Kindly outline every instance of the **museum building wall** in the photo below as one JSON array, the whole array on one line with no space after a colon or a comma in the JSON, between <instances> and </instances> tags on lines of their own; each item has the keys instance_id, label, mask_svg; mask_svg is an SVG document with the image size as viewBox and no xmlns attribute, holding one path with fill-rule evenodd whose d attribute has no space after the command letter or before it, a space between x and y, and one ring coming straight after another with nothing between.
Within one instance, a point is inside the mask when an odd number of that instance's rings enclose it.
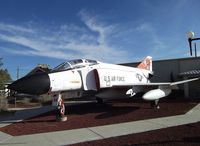
<instances>
[{"instance_id":1,"label":"museum building wall","mask_svg":"<svg viewBox=\"0 0 200 146\"><path fill-rule=\"evenodd\" d=\"M200 57L192 57L188 58L173 59L159 60L154 60L153 63L153 67L154 75L151 80L153 82L171 82L180 80L187 79L187 77L180 76L180 73L196 70L200 70ZM192 97L199 97L200 99L200 80L198 81L188 83L188 89L189 95L185 95L187 96ZM121 65L123 65L136 67L140 62L135 62L131 63L127 63ZM186 90L186 85L179 85L180 90ZM200 77L200 73L198 76Z\"/></svg>"}]
</instances>

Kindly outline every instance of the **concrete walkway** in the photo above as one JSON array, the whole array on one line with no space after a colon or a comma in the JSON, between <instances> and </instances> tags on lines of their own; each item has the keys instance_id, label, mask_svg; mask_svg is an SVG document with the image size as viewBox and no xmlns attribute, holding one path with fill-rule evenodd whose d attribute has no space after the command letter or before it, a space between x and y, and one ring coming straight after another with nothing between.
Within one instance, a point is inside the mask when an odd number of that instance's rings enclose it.
<instances>
[{"instance_id":1,"label":"concrete walkway","mask_svg":"<svg viewBox=\"0 0 200 146\"><path fill-rule=\"evenodd\" d=\"M114 137L119 136L131 134L145 132L153 130L161 129L176 126L182 125L199 122L200 120L200 104L199 104L187 113L183 115L173 116L161 118L152 119L129 122L118 124L116 124L101 126L85 128L72 130L68 130L55 132L51 132L38 134L19 136L13 136L13 137L7 134L5 134L1 132L0 135L0 141L1 139L0 145L10 145L23 146L27 145L31 146L40 145L46 146L65 145L73 144L87 141L98 140L106 138Z\"/></svg>"},{"instance_id":2,"label":"concrete walkway","mask_svg":"<svg viewBox=\"0 0 200 146\"><path fill-rule=\"evenodd\" d=\"M16 108L11 110L15 110L16 111L14 115L11 115L7 117L3 118L0 119L0 128L3 127L4 127L13 123L22 121L22 120L30 118L44 113L51 111L55 109L55 107L54 107L50 105L50 106L37 107L27 108Z\"/></svg>"}]
</instances>

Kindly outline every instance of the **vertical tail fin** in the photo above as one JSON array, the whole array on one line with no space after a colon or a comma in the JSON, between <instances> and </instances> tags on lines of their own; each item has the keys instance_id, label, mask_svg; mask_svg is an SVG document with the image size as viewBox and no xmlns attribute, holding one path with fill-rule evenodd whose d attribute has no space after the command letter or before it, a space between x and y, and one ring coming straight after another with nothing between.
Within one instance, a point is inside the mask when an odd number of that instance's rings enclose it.
<instances>
[{"instance_id":1,"label":"vertical tail fin","mask_svg":"<svg viewBox=\"0 0 200 146\"><path fill-rule=\"evenodd\" d=\"M152 72L152 57L151 56L147 56L137 67L137 68L144 69L148 70Z\"/></svg>"}]
</instances>

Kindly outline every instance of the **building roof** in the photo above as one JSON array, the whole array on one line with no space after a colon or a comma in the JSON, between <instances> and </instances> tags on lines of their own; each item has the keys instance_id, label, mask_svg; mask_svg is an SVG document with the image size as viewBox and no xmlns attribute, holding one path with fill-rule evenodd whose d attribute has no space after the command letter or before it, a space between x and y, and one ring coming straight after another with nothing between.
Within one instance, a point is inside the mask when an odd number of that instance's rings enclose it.
<instances>
[{"instance_id":1,"label":"building roof","mask_svg":"<svg viewBox=\"0 0 200 146\"><path fill-rule=\"evenodd\" d=\"M45 64L38 64L35 68L30 71L27 75L29 75L42 72L48 72L52 69L49 68L49 65Z\"/></svg>"},{"instance_id":2,"label":"building roof","mask_svg":"<svg viewBox=\"0 0 200 146\"><path fill-rule=\"evenodd\" d=\"M200 69L196 69L198 70L193 70L185 72L180 73L179 76L185 78L183 77L188 78L200 77Z\"/></svg>"}]
</instances>

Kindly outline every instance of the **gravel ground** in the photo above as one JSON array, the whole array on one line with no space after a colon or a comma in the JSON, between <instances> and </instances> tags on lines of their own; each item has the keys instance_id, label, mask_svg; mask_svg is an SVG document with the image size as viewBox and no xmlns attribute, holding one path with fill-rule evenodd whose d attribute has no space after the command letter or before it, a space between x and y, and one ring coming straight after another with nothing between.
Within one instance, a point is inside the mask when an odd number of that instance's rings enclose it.
<instances>
[{"instance_id":1,"label":"gravel ground","mask_svg":"<svg viewBox=\"0 0 200 146\"><path fill-rule=\"evenodd\" d=\"M39 133L56 131L74 129L104 125L118 123L147 119L152 118L163 117L182 114L186 113L188 111L198 103L194 101L178 100L163 100L160 104L160 110L155 109L151 109L149 103L140 100L130 99L125 99L123 100L118 100L110 102L105 104L87 103L83 104L71 105L66 106L66 114L68 117L68 121L64 122L57 122L55 119L55 111L51 112L32 118L25 120L22 122L17 123L1 128L0 131L10 134L14 136L32 134Z\"/></svg>"}]
</instances>

